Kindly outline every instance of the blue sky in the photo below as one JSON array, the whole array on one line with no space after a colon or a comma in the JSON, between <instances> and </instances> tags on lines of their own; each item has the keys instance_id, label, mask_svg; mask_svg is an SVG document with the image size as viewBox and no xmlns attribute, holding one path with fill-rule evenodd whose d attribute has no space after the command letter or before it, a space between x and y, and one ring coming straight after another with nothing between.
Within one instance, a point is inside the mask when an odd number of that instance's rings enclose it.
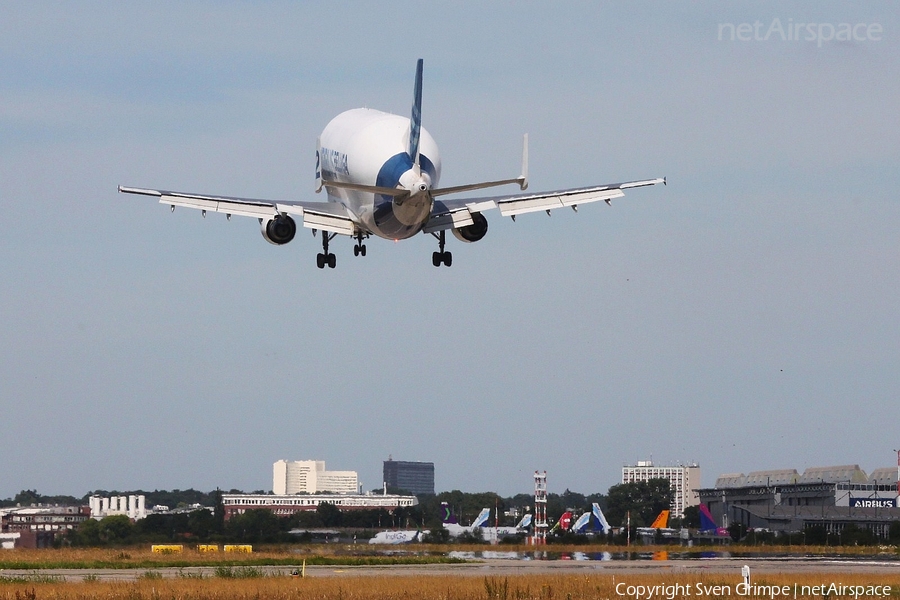
<instances>
[{"instance_id":1,"label":"blue sky","mask_svg":"<svg viewBox=\"0 0 900 600\"><path fill-rule=\"evenodd\" d=\"M900 73L896 11L892 3L599 3L393 4L388 12L379 3L219 2L6 3L0 26L0 287L0 400L4 409L0 498L26 488L77 495L92 489L216 488L271 489L271 464L277 459L321 459L333 470L357 470L367 490L380 486L382 459L434 461L438 490L529 492L534 469L547 470L549 491L604 492L620 478L621 465L651 457L658 463L698 461L708 486L719 473L854 463L868 471L893 464L900 391L898 136ZM477 244L451 243L453 268L432 268L430 235L395 244L370 239L367 258L352 257L352 240L336 239L337 270L315 268L319 242L305 231L283 248L266 244L252 219L207 216L116 193L117 184L278 199L312 199L315 138L335 114L358 105L407 114L418 57L425 60L423 123L441 147L444 186L518 175L522 132L529 132L532 191L667 175L669 186L634 190L618 201L511 221L489 213L490 232ZM879 25L877 40L719 40L720 25L760 22L765 32L777 18L782 23Z\"/></svg>"}]
</instances>

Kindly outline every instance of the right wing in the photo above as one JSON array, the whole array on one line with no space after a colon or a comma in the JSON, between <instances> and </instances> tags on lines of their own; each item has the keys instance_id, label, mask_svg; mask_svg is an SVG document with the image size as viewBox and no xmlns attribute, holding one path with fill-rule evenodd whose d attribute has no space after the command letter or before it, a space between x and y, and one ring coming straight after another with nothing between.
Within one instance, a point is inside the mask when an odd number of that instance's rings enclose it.
<instances>
[{"instance_id":1,"label":"right wing","mask_svg":"<svg viewBox=\"0 0 900 600\"><path fill-rule=\"evenodd\" d=\"M602 200L608 202L612 199L624 196L624 189L653 185L666 182L665 178L652 179L537 193L523 193L511 195L451 200L435 200L431 218L424 229L426 233L467 226L473 223L472 215L489 209L498 208L502 216L509 216L513 218L517 215L532 212L553 210L564 207L572 207L577 209L578 205Z\"/></svg>"},{"instance_id":2,"label":"right wing","mask_svg":"<svg viewBox=\"0 0 900 600\"><path fill-rule=\"evenodd\" d=\"M329 202L276 201L207 195L119 186L118 192L158 197L160 203L173 207L178 206L202 210L205 217L206 211L225 213L228 218L232 215L255 217L262 220L272 219L278 215L291 215L301 218L304 227L323 230L345 235L356 235L359 228L353 217L345 207L337 203Z\"/></svg>"}]
</instances>

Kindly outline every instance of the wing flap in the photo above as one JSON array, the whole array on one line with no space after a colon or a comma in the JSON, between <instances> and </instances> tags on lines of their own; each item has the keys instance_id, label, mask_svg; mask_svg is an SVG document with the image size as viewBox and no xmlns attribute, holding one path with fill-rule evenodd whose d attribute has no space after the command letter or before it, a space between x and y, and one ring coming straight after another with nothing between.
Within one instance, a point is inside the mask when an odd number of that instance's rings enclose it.
<instances>
[{"instance_id":1,"label":"wing flap","mask_svg":"<svg viewBox=\"0 0 900 600\"><path fill-rule=\"evenodd\" d=\"M461 209L456 211L432 216L423 229L423 233L432 233L444 230L468 226L474 224L471 212L466 209Z\"/></svg>"},{"instance_id":2,"label":"wing flap","mask_svg":"<svg viewBox=\"0 0 900 600\"><path fill-rule=\"evenodd\" d=\"M549 195L542 194L529 197L521 197L496 201L502 216L510 216L532 212L573 206L601 200L608 200L624 196L623 192L619 189L610 189L612 190L562 192Z\"/></svg>"},{"instance_id":3,"label":"wing flap","mask_svg":"<svg viewBox=\"0 0 900 600\"><path fill-rule=\"evenodd\" d=\"M210 199L199 197L189 197L178 195L161 195L159 202L166 205L183 207L235 215L268 219L275 215L275 210L273 205L239 202L220 199Z\"/></svg>"},{"instance_id":4,"label":"wing flap","mask_svg":"<svg viewBox=\"0 0 900 600\"><path fill-rule=\"evenodd\" d=\"M427 226L426 232L455 227L454 221L458 219L462 221L466 216L456 216L456 211L465 211L470 219L472 214L498 207L502 216L514 216L526 213L552 210L565 207L570 207L602 200L607 201L624 196L623 190L633 188L666 183L665 178L652 179L610 184L581 188L575 188L548 192L488 197L436 201L432 217ZM460 189L473 186L459 186Z\"/></svg>"},{"instance_id":5,"label":"wing flap","mask_svg":"<svg viewBox=\"0 0 900 600\"><path fill-rule=\"evenodd\" d=\"M303 210L303 226L307 228L325 230L344 235L351 236L355 234L355 225L349 218Z\"/></svg>"},{"instance_id":6,"label":"wing flap","mask_svg":"<svg viewBox=\"0 0 900 600\"><path fill-rule=\"evenodd\" d=\"M294 215L301 218L305 227L319 229L345 235L355 235L357 226L348 210L342 205L331 202L304 202L300 201L280 202L266 200L229 197L125 187L119 186L119 192L158 197L161 204L183 207L206 211L264 219L271 219L278 213Z\"/></svg>"}]
</instances>

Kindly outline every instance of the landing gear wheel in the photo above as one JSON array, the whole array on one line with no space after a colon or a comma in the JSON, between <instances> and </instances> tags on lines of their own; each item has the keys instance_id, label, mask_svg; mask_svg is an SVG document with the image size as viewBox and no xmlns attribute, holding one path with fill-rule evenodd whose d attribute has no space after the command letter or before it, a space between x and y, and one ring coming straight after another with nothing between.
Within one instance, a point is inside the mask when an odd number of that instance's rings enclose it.
<instances>
[{"instance_id":1,"label":"landing gear wheel","mask_svg":"<svg viewBox=\"0 0 900 600\"><path fill-rule=\"evenodd\" d=\"M433 266L438 267L443 264L449 267L452 265L452 252L434 252L432 258Z\"/></svg>"},{"instance_id":2,"label":"landing gear wheel","mask_svg":"<svg viewBox=\"0 0 900 600\"><path fill-rule=\"evenodd\" d=\"M366 256L366 247L363 241L369 235L365 235L361 232L359 232L354 236L357 241L354 247L354 256Z\"/></svg>"},{"instance_id":3,"label":"landing gear wheel","mask_svg":"<svg viewBox=\"0 0 900 600\"><path fill-rule=\"evenodd\" d=\"M330 268L334 268L336 264L336 256L332 253L329 252L329 242L336 234L330 234L326 231L322 231L323 253L317 254L317 267L323 269L326 265Z\"/></svg>"},{"instance_id":4,"label":"landing gear wheel","mask_svg":"<svg viewBox=\"0 0 900 600\"><path fill-rule=\"evenodd\" d=\"M431 233L439 240L439 251L432 254L432 262L433 266L438 267L443 264L449 267L452 265L452 253L444 250L446 239L445 231L440 231L439 234Z\"/></svg>"}]
</instances>

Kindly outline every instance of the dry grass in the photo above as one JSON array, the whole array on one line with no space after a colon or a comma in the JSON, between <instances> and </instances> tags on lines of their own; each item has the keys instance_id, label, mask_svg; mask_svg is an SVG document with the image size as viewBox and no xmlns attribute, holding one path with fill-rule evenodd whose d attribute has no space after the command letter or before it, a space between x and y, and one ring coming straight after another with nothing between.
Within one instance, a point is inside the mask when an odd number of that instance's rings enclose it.
<instances>
[{"instance_id":1,"label":"dry grass","mask_svg":"<svg viewBox=\"0 0 900 600\"><path fill-rule=\"evenodd\" d=\"M19 549L0 552L0 569L105 568L145 568L234 565L277 566L296 565L306 560L307 564L341 564L345 565L419 563L444 562L450 549L457 551L544 552L555 554L567 552L609 552L619 555L626 553L644 554L656 551L668 551L671 555L677 553L726 552L733 556L778 554L783 555L897 555L897 547L807 546L718 546L713 547L635 546L628 548L617 546L516 546L512 545L434 546L416 544L390 548L371 546L367 544L343 544L326 545L311 545L275 546L256 548L252 554L216 553L202 553L187 545L181 554L152 553L149 545L122 549L79 548L30 550Z\"/></svg>"},{"instance_id":2,"label":"dry grass","mask_svg":"<svg viewBox=\"0 0 900 600\"><path fill-rule=\"evenodd\" d=\"M451 600L483 599L488 600L562 599L569 600L614 598L633 599L616 593L616 584L653 586L679 584L690 586L690 598L748 598L733 591L741 578L737 575L669 574L661 573L628 576L569 574L565 575L526 575L510 577L437 576L419 577L394 576L297 578L271 577L256 579L155 580L146 579L133 583L0 583L0 600L72 599L186 600L305 599L378 600L398 599ZM900 575L830 573L782 574L761 576L753 581L754 585L818 585L832 582L847 585L892 585L893 596L900 594ZM697 582L707 585L730 585L733 592L704 596L695 592Z\"/></svg>"},{"instance_id":3,"label":"dry grass","mask_svg":"<svg viewBox=\"0 0 900 600\"><path fill-rule=\"evenodd\" d=\"M92 548L58 549L14 549L0 552L0 569L107 568L145 568L234 565L300 565L304 560L309 564L386 564L449 562L444 553L427 555L420 552L392 555L376 554L369 545L343 545L299 547L270 547L250 554L218 552L214 553L202 552L186 547L182 553L154 553L147 547L116 550Z\"/></svg>"}]
</instances>

